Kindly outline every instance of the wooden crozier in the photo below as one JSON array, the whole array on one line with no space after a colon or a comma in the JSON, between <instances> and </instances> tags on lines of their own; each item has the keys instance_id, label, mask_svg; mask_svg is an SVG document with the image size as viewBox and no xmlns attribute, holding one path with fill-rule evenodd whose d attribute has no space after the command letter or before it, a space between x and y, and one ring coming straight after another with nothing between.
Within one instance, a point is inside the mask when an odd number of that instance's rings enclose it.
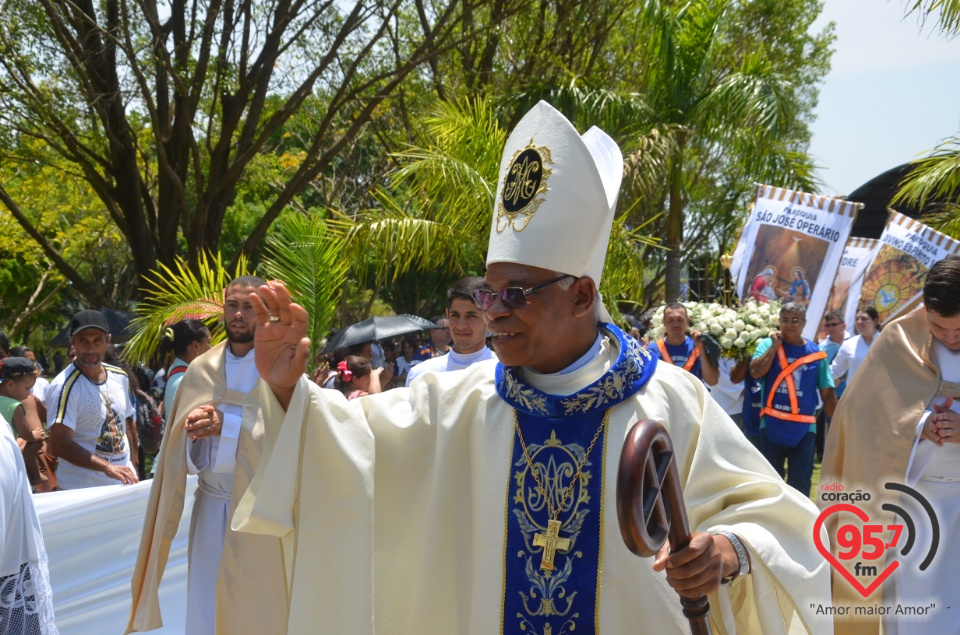
<instances>
[{"instance_id":1,"label":"wooden crozier","mask_svg":"<svg viewBox=\"0 0 960 635\"><path fill-rule=\"evenodd\" d=\"M620 530L626 546L639 557L654 557L668 539L671 553L686 547L691 538L671 440L665 428L656 421L646 419L636 423L627 436L621 453L617 482L617 510ZM707 595L694 599L680 597L684 615L689 619L692 635L710 635L711 631L708 620L709 606Z\"/></svg>"}]
</instances>

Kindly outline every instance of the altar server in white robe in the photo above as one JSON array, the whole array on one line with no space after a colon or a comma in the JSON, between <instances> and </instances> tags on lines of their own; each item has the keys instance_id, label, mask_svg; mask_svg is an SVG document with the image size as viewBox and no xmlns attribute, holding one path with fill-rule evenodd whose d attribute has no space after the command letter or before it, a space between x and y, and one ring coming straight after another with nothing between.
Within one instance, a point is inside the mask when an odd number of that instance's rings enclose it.
<instances>
[{"instance_id":1,"label":"altar server in white robe","mask_svg":"<svg viewBox=\"0 0 960 635\"><path fill-rule=\"evenodd\" d=\"M829 621L817 616L813 607L830 602L828 569L812 540L816 509L809 500L787 487L692 376L656 360L613 325L602 321L598 289L623 169L622 156L613 140L595 127L582 136L558 111L541 101L520 122L507 141L500 169L484 286L474 297L484 313L500 361L494 374L481 364L455 373L424 374L413 386L349 402L306 381L305 310L290 302L286 290L261 288L256 354L264 386L265 456L232 521L237 530L279 536L296 547L288 573L291 606L288 633L410 634L687 633L677 595L709 595L714 633L833 632ZM653 561L634 557L620 538L615 507L616 474L621 445L633 423L645 417L663 421L672 436L693 535L690 545L670 556L665 549Z\"/></svg>"},{"instance_id":2,"label":"altar server in white robe","mask_svg":"<svg viewBox=\"0 0 960 635\"><path fill-rule=\"evenodd\" d=\"M55 624L47 558L37 514L33 503L30 485L22 455L9 423L0 416L0 635L57 635L58 631Z\"/></svg>"}]
</instances>

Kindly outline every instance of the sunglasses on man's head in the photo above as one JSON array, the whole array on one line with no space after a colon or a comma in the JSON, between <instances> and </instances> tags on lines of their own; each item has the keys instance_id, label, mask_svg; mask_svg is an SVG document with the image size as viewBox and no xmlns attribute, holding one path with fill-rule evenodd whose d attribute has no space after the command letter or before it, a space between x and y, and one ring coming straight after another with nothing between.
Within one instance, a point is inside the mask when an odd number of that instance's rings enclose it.
<instances>
[{"instance_id":1,"label":"sunglasses on man's head","mask_svg":"<svg viewBox=\"0 0 960 635\"><path fill-rule=\"evenodd\" d=\"M834 323L825 323L824 326L827 327L833 327L838 325L842 323L836 322L832 322Z\"/></svg>"},{"instance_id":2,"label":"sunglasses on man's head","mask_svg":"<svg viewBox=\"0 0 960 635\"><path fill-rule=\"evenodd\" d=\"M520 287L508 287L496 291L485 289L474 290L473 296L476 306L483 311L487 311L493 303L495 298L499 297L503 305L510 309L518 309L527 304L527 297L551 285L567 278L576 278L568 273L527 289Z\"/></svg>"}]
</instances>

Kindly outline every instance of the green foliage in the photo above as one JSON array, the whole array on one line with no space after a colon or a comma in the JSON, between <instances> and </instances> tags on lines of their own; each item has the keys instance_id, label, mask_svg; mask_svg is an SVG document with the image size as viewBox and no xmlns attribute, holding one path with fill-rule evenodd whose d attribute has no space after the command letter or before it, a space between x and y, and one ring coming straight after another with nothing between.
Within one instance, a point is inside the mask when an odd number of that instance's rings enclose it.
<instances>
[{"instance_id":1,"label":"green foliage","mask_svg":"<svg viewBox=\"0 0 960 635\"><path fill-rule=\"evenodd\" d=\"M621 215L613 224L604 268L601 281L601 291L608 309L613 312L619 301L637 305L644 297L647 258L653 247L659 246L659 239L645 234L651 223L632 228L627 223L628 215Z\"/></svg>"},{"instance_id":2,"label":"green foliage","mask_svg":"<svg viewBox=\"0 0 960 635\"><path fill-rule=\"evenodd\" d=\"M664 280L668 297L679 293L681 267L726 244L743 218L753 183L766 173L768 183L798 182L815 185L805 147L808 136L804 120L816 96L803 92L795 78L817 78L827 71L820 52L831 36L815 39L818 71L810 71L795 53L795 40L809 45L812 40L797 36L819 12L819 3L806 0L784 3L783 9L801 24L781 24L770 2L739 3L728 0L696 0L683 4L646 0L639 24L644 70L639 94L645 107L641 134L621 144L627 149L627 169L621 200L630 207L633 224L651 223L649 233L665 237L666 250L651 251L649 283L656 288ZM775 50L778 38L790 42L790 53Z\"/></svg>"},{"instance_id":3,"label":"green foliage","mask_svg":"<svg viewBox=\"0 0 960 635\"><path fill-rule=\"evenodd\" d=\"M33 158L19 142L24 138L41 141L67 168L62 179L87 186L100 201L100 209L131 247L128 257L141 279L160 262L170 267L180 253L196 268L196 254L218 252L221 237L241 241L232 248L249 256L260 246L273 222L291 208L296 209L319 175L336 170L376 117L377 111L407 77L417 73L434 54L451 46L459 15L472 4L451 0L423 4L411 2L276 2L262 0L107 3L4 0L0 32L0 144L14 161L28 162ZM56 265L77 287L82 277L64 260ZM235 206L237 192L257 197ZM244 182L248 171L261 173Z\"/></svg>"},{"instance_id":4,"label":"green foliage","mask_svg":"<svg viewBox=\"0 0 960 635\"><path fill-rule=\"evenodd\" d=\"M455 279L482 266L495 190L501 150L506 138L493 109L484 99L440 104L432 115L425 119L426 143L421 146L411 145L395 155L401 166L392 176L390 189L381 188L374 191L379 206L350 216L342 214L328 222L343 237L353 277L362 283L372 276L375 288L394 282L409 272L436 270L444 277Z\"/></svg>"},{"instance_id":5,"label":"green foliage","mask_svg":"<svg viewBox=\"0 0 960 635\"><path fill-rule=\"evenodd\" d=\"M327 229L322 217L316 214L311 216L293 215L279 224L275 231L267 240L263 271L269 279L283 281L291 293L292 298L309 312L308 335L311 340L311 350L310 361L315 360L319 345L333 324L349 265L342 255L343 246L341 238Z\"/></svg>"},{"instance_id":6,"label":"green foliage","mask_svg":"<svg viewBox=\"0 0 960 635\"><path fill-rule=\"evenodd\" d=\"M447 283L462 275L482 271L500 155L508 131L539 98L548 99L582 130L596 124L616 138L626 156L625 179L603 279L605 297L635 301L662 283L666 253L643 236L667 236L672 184L683 241L675 256L688 263L730 244L757 181L816 191L807 149L818 84L828 69L833 28L809 29L823 4L818 0L662 0L553 0L549 2L435 3L427 10L428 36L415 3L399 2L395 14L363 4L351 18L352 3L278 5L251 0L232 3L237 20L224 20L225 5L187 1L183 10L152 20L148 4L134 4L112 24L103 5L8 0L0 33L0 188L7 187L30 221L64 257L64 267L51 260L21 228L0 216L16 247L9 255L25 266L20 304L4 294L2 308L17 316L35 283L51 308L78 301L121 307L136 293L135 272L158 271L156 260L176 272L180 253L198 273L197 253L245 254L257 265L270 224L301 215L327 215L327 236L340 240L352 285L340 305L342 316L375 312L379 296L406 310L434 306ZM248 19L255 42L230 26ZM934 0L915 4L926 9L945 4ZM91 37L75 38L81 24ZM211 29L191 28L207 19Z\"/></svg>"},{"instance_id":7,"label":"green foliage","mask_svg":"<svg viewBox=\"0 0 960 635\"><path fill-rule=\"evenodd\" d=\"M900 184L900 189L891 201L892 207L904 203L921 209L924 213L923 220L940 231L956 239L960 239L960 135L955 135L938 144L928 157L913 162L913 167ZM911 0L908 4L908 13L918 13L923 22L933 19L942 33L950 38L960 35L960 0Z\"/></svg>"},{"instance_id":8,"label":"green foliage","mask_svg":"<svg viewBox=\"0 0 960 635\"><path fill-rule=\"evenodd\" d=\"M901 184L901 188L891 202L895 206L902 202L921 208L926 207L929 200L956 198L960 195L960 134L941 142L928 157L913 162L913 167Z\"/></svg>"},{"instance_id":9,"label":"green foliage","mask_svg":"<svg viewBox=\"0 0 960 635\"><path fill-rule=\"evenodd\" d=\"M925 223L952 237L960 239L960 136L954 136L939 144L929 156L913 162L913 167L900 184L900 188L892 200L890 204L894 207L901 203L923 210Z\"/></svg>"},{"instance_id":10,"label":"green foliage","mask_svg":"<svg viewBox=\"0 0 960 635\"><path fill-rule=\"evenodd\" d=\"M931 18L935 19L937 26L943 33L951 36L960 34L960 3L956 0L913 0L907 4L909 13L919 12L924 21Z\"/></svg>"},{"instance_id":11,"label":"green foliage","mask_svg":"<svg viewBox=\"0 0 960 635\"><path fill-rule=\"evenodd\" d=\"M115 224L105 215L98 199L90 187L69 178L67 165L42 143L29 137L17 140L19 151L29 155L31 160L14 160L0 154L0 204L5 210L0 216L0 233L5 239L0 254L1 267L11 274L0 293L0 325L10 333L28 336L31 330L39 327L60 328L72 312L83 306L126 308L134 291L129 248ZM42 229L47 241L43 247L33 239L15 212L28 224ZM77 277L68 280L56 263L61 259Z\"/></svg>"},{"instance_id":12,"label":"green foliage","mask_svg":"<svg viewBox=\"0 0 960 635\"><path fill-rule=\"evenodd\" d=\"M224 339L226 335L223 323L223 302L224 292L229 282L238 277L251 274L246 259L242 259L232 273L227 270L220 255L212 256L202 253L198 257L199 268L195 271L182 259L177 259L173 267L160 266L146 277L147 288L143 289L144 299L137 307L138 316L131 324L136 333L124 349L123 357L133 365L139 362L150 363L158 350L165 329L180 320L190 318L203 320L211 331L211 341L214 345Z\"/></svg>"}]
</instances>

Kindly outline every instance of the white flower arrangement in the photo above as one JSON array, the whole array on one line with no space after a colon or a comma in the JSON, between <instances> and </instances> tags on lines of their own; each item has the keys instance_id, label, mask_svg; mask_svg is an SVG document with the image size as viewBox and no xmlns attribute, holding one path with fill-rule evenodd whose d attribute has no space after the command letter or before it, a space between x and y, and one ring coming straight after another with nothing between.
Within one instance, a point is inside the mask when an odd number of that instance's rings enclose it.
<instances>
[{"instance_id":1,"label":"white flower arrangement","mask_svg":"<svg viewBox=\"0 0 960 635\"><path fill-rule=\"evenodd\" d=\"M751 300L734 309L717 303L707 303L689 302L683 303L687 310L690 322L690 329L709 335L720 344L722 357L740 360L750 360L758 342L779 328L780 300L761 304ZM651 318L651 326L648 334L651 340L664 337L663 314L665 305L660 305Z\"/></svg>"}]
</instances>

